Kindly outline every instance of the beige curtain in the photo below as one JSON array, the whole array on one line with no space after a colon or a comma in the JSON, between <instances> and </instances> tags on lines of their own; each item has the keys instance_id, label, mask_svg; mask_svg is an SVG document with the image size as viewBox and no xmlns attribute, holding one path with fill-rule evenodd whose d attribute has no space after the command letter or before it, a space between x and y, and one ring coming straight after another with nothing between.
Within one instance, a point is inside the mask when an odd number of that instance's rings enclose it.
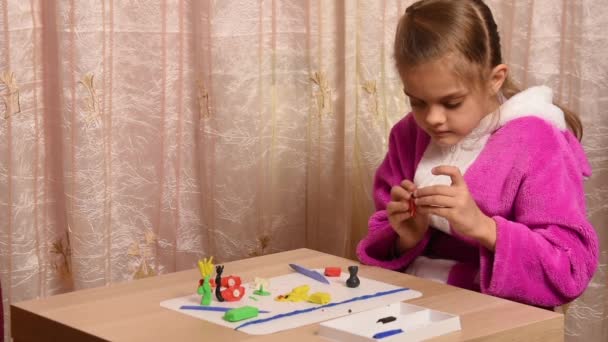
<instances>
[{"instance_id":1,"label":"beige curtain","mask_svg":"<svg viewBox=\"0 0 608 342\"><path fill-rule=\"evenodd\" d=\"M408 111L392 61L392 41L397 19L411 1L380 0L356 1L153 0L133 1L101 0L0 0L0 135L0 269L5 315L13 302L191 268L199 257L212 255L225 261L306 246L338 255L353 257L353 247L365 232L367 220L372 211L371 180L385 151L388 129ZM605 35L608 12L602 0L559 1L547 0L490 0L502 34L504 53L517 80L524 85L547 84L555 89L558 100L580 112L585 125L584 143L595 172L587 184L589 215L602 239L601 267L586 293L569 307L566 323L567 333L572 341L608 340L607 240L608 206L608 123L601 109L608 107L608 39Z\"/></svg>"}]
</instances>

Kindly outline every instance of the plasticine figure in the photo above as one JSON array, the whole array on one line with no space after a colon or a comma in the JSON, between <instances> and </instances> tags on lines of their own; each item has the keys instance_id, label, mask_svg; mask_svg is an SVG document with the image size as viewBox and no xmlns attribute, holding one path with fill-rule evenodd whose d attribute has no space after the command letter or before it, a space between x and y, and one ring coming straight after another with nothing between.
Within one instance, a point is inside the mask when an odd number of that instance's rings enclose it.
<instances>
[{"instance_id":1,"label":"plasticine figure","mask_svg":"<svg viewBox=\"0 0 608 342\"><path fill-rule=\"evenodd\" d=\"M215 290L216 298L217 298L219 302L224 302L224 299L221 292L221 285L220 287L221 281L221 275L223 271L224 267L223 265L217 265L216 268L216 275L215 282L217 285Z\"/></svg>"}]
</instances>

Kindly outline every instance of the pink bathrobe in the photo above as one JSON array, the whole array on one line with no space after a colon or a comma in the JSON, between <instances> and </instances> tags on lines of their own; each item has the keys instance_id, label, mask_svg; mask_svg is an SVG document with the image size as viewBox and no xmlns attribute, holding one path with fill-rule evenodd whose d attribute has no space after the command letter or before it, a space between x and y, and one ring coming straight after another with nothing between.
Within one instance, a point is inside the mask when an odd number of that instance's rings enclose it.
<instances>
[{"instance_id":1,"label":"pink bathrobe","mask_svg":"<svg viewBox=\"0 0 608 342\"><path fill-rule=\"evenodd\" d=\"M495 252L491 252L474 241L452 231L451 235L432 228L417 245L401 255L394 255L397 236L387 220L386 205L390 200L390 188L405 179L413 179L417 167L430 141L429 137L415 122L412 115L408 115L394 126L390 135L388 153L377 171L374 184L375 214L370 218L368 235L358 244L357 253L362 263L402 271L419 256L458 261L449 271L448 284L480 291L484 293L541 307L555 307L573 300L585 290L598 265L598 246L597 235L587 219L582 178L590 175L591 170L581 145L572 134L537 116L519 113L491 134L484 148L466 171L464 177L472 196L481 210L497 222L497 238Z\"/></svg>"}]
</instances>

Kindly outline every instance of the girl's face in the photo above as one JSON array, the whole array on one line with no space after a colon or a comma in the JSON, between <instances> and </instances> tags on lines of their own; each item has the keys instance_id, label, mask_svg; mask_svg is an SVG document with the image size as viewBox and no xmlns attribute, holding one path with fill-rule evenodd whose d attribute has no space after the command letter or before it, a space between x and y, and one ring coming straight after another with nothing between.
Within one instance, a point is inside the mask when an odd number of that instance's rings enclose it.
<instances>
[{"instance_id":1,"label":"girl's face","mask_svg":"<svg viewBox=\"0 0 608 342\"><path fill-rule=\"evenodd\" d=\"M444 146L450 146L456 144L473 130L485 116L495 110L499 106L495 96L489 96L489 88L468 86L453 71L451 58L441 58L437 60L415 66L400 74L404 87L405 94L409 97L415 120L420 127L437 143Z\"/></svg>"}]
</instances>

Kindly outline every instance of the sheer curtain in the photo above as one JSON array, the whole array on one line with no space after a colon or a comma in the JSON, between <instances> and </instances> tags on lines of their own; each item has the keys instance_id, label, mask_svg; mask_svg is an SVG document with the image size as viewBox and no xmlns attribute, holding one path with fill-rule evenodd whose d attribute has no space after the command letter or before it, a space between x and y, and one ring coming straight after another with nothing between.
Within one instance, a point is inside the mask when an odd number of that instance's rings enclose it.
<instances>
[{"instance_id":1,"label":"sheer curtain","mask_svg":"<svg viewBox=\"0 0 608 342\"><path fill-rule=\"evenodd\" d=\"M392 42L397 19L411 1L310 1L85 0L6 0L0 1L0 144L0 276L5 314L9 303L191 268L199 257L213 255L220 262L307 246L337 255L353 257L354 246L365 232L371 211L371 178L384 153L389 128L409 110L393 67ZM558 100L580 112L585 125L584 143L595 172L587 184L589 215L600 235L602 246L601 266L588 291L567 310L566 331L573 342L608 339L607 241L608 205L608 121L600 114L608 104L608 46L604 32L608 24L608 12L601 0L561 1L490 1L502 34L504 55L521 85L547 84L554 88Z\"/></svg>"}]
</instances>

